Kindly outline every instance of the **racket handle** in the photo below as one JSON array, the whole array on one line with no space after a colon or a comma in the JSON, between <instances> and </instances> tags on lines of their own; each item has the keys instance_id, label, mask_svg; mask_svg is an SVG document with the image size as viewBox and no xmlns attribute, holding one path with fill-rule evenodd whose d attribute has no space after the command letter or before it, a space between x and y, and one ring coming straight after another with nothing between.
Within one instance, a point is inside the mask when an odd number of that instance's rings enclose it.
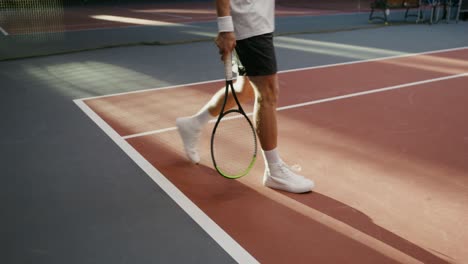
<instances>
[{"instance_id":1,"label":"racket handle","mask_svg":"<svg viewBox=\"0 0 468 264\"><path fill-rule=\"evenodd\" d=\"M233 79L232 62L232 53L228 53L230 54L227 54L224 61L225 73L225 79L229 81Z\"/></svg>"}]
</instances>

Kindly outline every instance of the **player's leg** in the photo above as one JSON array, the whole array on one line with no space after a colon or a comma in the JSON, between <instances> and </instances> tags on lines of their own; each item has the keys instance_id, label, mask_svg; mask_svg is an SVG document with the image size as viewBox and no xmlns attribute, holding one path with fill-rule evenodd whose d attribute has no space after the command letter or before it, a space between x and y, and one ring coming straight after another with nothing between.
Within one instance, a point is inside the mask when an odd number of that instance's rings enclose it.
<instances>
[{"instance_id":1,"label":"player's leg","mask_svg":"<svg viewBox=\"0 0 468 264\"><path fill-rule=\"evenodd\" d=\"M199 163L200 158L197 146L202 129L209 120L215 117L220 113L224 99L225 91L225 87L223 87L193 116L177 118L176 120L176 124L184 145L184 149L188 158L194 163ZM239 76L234 84L234 88L237 96L241 102L252 101L255 97L253 89L249 81L243 76ZM235 101L229 90L229 95L226 104L226 109L229 109L235 106Z\"/></svg>"},{"instance_id":2,"label":"player's leg","mask_svg":"<svg viewBox=\"0 0 468 264\"><path fill-rule=\"evenodd\" d=\"M276 113L278 94L278 89L279 91L277 74L271 74L273 75L259 76L250 76L249 78L255 88L257 95L255 100L254 115L254 121L257 133L262 149L267 151L275 149L277 146L277 124Z\"/></svg>"},{"instance_id":3,"label":"player's leg","mask_svg":"<svg viewBox=\"0 0 468 264\"><path fill-rule=\"evenodd\" d=\"M268 187L295 193L300 193L309 192L314 186L314 182L304 177L293 172L281 159L277 148L278 140L277 118L276 113L278 94L279 91L277 74L262 76L250 76L249 78L252 83L257 95L255 103L254 117L254 121L265 161L265 168L263 184Z\"/></svg>"},{"instance_id":4,"label":"player's leg","mask_svg":"<svg viewBox=\"0 0 468 264\"><path fill-rule=\"evenodd\" d=\"M265 161L264 185L268 187L298 193L310 191L314 184L312 181L294 173L281 159L278 149L278 128L276 112L279 89L276 58L273 42L273 34L266 34L238 41L237 40L236 51L246 71L246 73L256 93L254 121Z\"/></svg>"},{"instance_id":5,"label":"player's leg","mask_svg":"<svg viewBox=\"0 0 468 264\"><path fill-rule=\"evenodd\" d=\"M251 101L253 101L255 96L254 91L250 83L246 77L242 76L238 76L234 84L234 88L236 92L237 97L241 103ZM200 111L200 112L204 111L208 111L212 117L216 117L220 113L224 99L225 92L225 88L223 86L211 99ZM231 91L229 91L228 98L226 104L225 109L229 109L235 106L236 104L234 99L231 95Z\"/></svg>"}]
</instances>

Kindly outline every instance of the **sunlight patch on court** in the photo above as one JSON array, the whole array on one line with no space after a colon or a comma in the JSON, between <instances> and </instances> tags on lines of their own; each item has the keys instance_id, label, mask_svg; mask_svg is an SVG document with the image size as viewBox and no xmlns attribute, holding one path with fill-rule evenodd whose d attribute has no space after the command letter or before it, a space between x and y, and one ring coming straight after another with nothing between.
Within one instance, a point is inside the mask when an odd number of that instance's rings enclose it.
<instances>
[{"instance_id":1,"label":"sunlight patch on court","mask_svg":"<svg viewBox=\"0 0 468 264\"><path fill-rule=\"evenodd\" d=\"M424 70L449 74L456 74L463 73L468 71L468 61L460 59L446 58L441 57L428 54L419 56L411 56L406 59L401 57L403 57L410 54L403 52L395 51L384 49L329 42L311 40L280 36L275 39L275 46L282 48L307 52L323 54L343 57L362 60L367 60L382 57L397 57L398 59L381 60L380 62L388 64L393 64L398 66L409 67Z\"/></svg>"},{"instance_id":2,"label":"sunlight patch on court","mask_svg":"<svg viewBox=\"0 0 468 264\"><path fill-rule=\"evenodd\" d=\"M282 130L281 143L288 148L283 151L285 158L295 157L300 159L287 160L290 164L299 163L302 168L301 174L316 181L317 185L314 191L330 197L361 214L369 217L369 225L387 230L397 238L409 241L414 247L435 248L448 237L457 244L464 244L464 236L459 234L466 224L466 204L468 197L462 186L452 179L466 176L466 172L447 167L396 151L389 151L376 144L322 127L289 118L283 113L286 119L281 120L282 124L307 134L308 141L300 140L306 137L290 136ZM261 183L261 178L254 175L238 179L248 187L287 207L371 248L376 251L401 263L422 263L406 250L388 236L379 237L365 231L349 222L334 218L308 205L275 191L265 188ZM444 250L452 255L460 255L459 248L452 247ZM444 176L450 174L453 178ZM420 208L412 211L411 208Z\"/></svg>"},{"instance_id":3,"label":"sunlight patch on court","mask_svg":"<svg viewBox=\"0 0 468 264\"><path fill-rule=\"evenodd\" d=\"M168 14L186 14L191 15L195 14L210 15L216 15L216 12L212 9L145 9L141 10L131 10L134 12L147 13ZM181 16L184 18L190 18L192 17L185 16Z\"/></svg>"},{"instance_id":4,"label":"sunlight patch on court","mask_svg":"<svg viewBox=\"0 0 468 264\"><path fill-rule=\"evenodd\" d=\"M24 66L25 72L48 84L52 87L64 94L73 98L79 98L132 91L151 88L159 85L163 86L171 84L142 73L122 67L110 64L93 61L83 61L81 62L74 62L55 64L43 67L39 67L32 65L28 65Z\"/></svg>"},{"instance_id":5,"label":"sunlight patch on court","mask_svg":"<svg viewBox=\"0 0 468 264\"><path fill-rule=\"evenodd\" d=\"M181 24L161 21L155 20L142 19L129 17L118 16L108 15L93 15L89 17L99 20L102 20L116 22L131 24L141 25L158 26L181 26Z\"/></svg>"},{"instance_id":6,"label":"sunlight patch on court","mask_svg":"<svg viewBox=\"0 0 468 264\"><path fill-rule=\"evenodd\" d=\"M377 57L398 56L403 55L407 53L377 48L357 46L355 45L343 44L331 42L319 41L289 37L284 36L280 36L275 38L275 46L277 47L307 52L331 55L351 58L360 59L371 59Z\"/></svg>"},{"instance_id":7,"label":"sunlight patch on court","mask_svg":"<svg viewBox=\"0 0 468 264\"><path fill-rule=\"evenodd\" d=\"M216 33L212 32L195 31L184 31L182 32L186 33L199 36L208 37L213 38L213 41L214 39L217 35Z\"/></svg>"}]
</instances>

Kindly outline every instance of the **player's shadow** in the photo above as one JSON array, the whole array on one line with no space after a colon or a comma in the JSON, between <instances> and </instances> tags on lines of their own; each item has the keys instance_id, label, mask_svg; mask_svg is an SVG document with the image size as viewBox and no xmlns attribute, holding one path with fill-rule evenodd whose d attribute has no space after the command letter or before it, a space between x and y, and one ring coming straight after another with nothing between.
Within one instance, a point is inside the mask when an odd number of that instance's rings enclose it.
<instances>
[{"instance_id":1,"label":"player's shadow","mask_svg":"<svg viewBox=\"0 0 468 264\"><path fill-rule=\"evenodd\" d=\"M337 220L394 248L405 254L414 258L424 263L439 264L450 263L415 244L405 239L374 223L370 217L359 211L341 202L319 193L313 192L306 194L295 194L279 191L280 193L305 205L331 217Z\"/></svg>"}]
</instances>

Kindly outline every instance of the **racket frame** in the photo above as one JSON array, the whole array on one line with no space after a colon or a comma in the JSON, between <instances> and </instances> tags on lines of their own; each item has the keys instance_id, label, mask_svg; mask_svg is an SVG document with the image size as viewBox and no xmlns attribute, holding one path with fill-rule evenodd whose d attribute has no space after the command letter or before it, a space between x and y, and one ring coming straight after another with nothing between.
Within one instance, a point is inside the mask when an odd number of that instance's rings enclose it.
<instances>
[{"instance_id":1,"label":"racket frame","mask_svg":"<svg viewBox=\"0 0 468 264\"><path fill-rule=\"evenodd\" d=\"M256 161L257 155L257 139L255 129L250 119L245 112L242 107L237 97L235 89L234 89L232 73L232 54L229 54L224 62L226 79L224 99L221 109L216 122L212 131L211 140L211 156L214 167L219 174L229 179L235 179L239 178L248 174L253 167ZM224 116L225 116L231 113L238 113L242 115L246 120L252 130L254 137L254 151L252 159L247 168L243 171L235 175L228 174L220 168L217 164L214 153L214 140L217 128ZM231 109L224 111L226 106L229 94L230 90L238 109Z\"/></svg>"}]
</instances>

